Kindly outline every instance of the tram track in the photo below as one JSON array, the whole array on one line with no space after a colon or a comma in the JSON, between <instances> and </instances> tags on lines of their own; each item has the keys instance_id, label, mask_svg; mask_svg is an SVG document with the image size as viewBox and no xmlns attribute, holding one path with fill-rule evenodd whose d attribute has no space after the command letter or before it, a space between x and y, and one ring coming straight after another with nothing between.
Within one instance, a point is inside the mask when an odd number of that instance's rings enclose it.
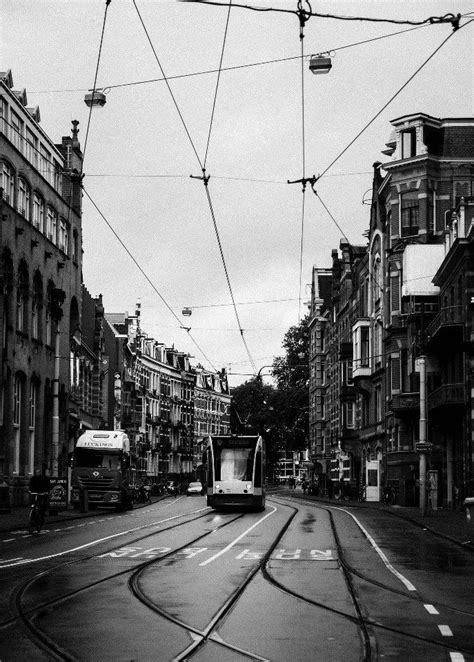
<instances>
[{"instance_id":1,"label":"tram track","mask_svg":"<svg viewBox=\"0 0 474 662\"><path fill-rule=\"evenodd\" d=\"M192 659L208 642L246 658L262 662L267 659L257 654L225 641L218 634L218 628L237 605L259 573L267 583L288 596L315 608L345 619L357 627L360 633L361 647L361 660L368 662L377 659L376 633L381 631L431 646L448 654L453 646L436 639L432 639L386 625L371 618L365 613L364 605L359 599L354 581L355 576L379 589L423 604L422 598L384 584L359 571L348 562L338 532L338 526L331 508L310 502L302 502L284 498L280 501L272 496L271 501L291 510L260 561L252 566L222 603L216 608L213 616L205 626L197 628L169 612L153 600L146 590L146 572L151 568L155 568L186 548L201 542L214 533L244 517L241 513L216 527L211 531L206 531L158 557L138 563L132 568L126 568L93 582L88 583L73 591L66 592L52 600L43 602L25 610L22 603L25 593L39 581L61 568L93 559L97 554L91 554L80 559L74 559L37 573L18 588L14 599L16 615L0 625L0 629L17 621L21 624L33 643L49 655L51 659L73 661L76 657L51 638L34 623L34 619L44 611L55 607L79 594L106 582L128 574L128 588L133 597L158 616L171 622L190 635L191 643L172 659L177 662ZM272 555L291 525L303 504L312 506L328 513L341 568L354 608L354 615L313 599L285 585L269 567ZM178 528L208 516L207 512L192 518L182 515L187 519L127 541L127 545L133 545L157 534ZM472 651L458 649L461 653L472 656ZM119 545L109 549L120 549Z\"/></svg>"},{"instance_id":2,"label":"tram track","mask_svg":"<svg viewBox=\"0 0 474 662\"><path fill-rule=\"evenodd\" d=\"M33 619L44 611L49 610L78 595L99 585L135 571L137 567L124 569L92 582L89 582L74 590L65 592L51 600L42 602L29 609L24 609L22 604L25 593L37 582L51 576L60 569L97 558L97 554L91 554L78 559L68 560L53 567L36 573L17 588L12 598L14 616L0 624L0 631L16 623L20 622L31 641L55 659L70 662L76 658L54 641L44 632L34 624ZM209 516L209 511L190 519L186 513L181 516L187 520L178 522L146 534L127 541L128 545L135 544L153 536L181 527ZM175 547L161 558L169 557L183 549L198 542L212 533L207 531L189 540L182 545ZM233 523L244 515L240 514L235 517L215 527L212 531L220 529ZM108 552L118 550L123 546L119 545L108 548ZM150 561L145 561L137 565L148 565ZM149 528L149 524L142 528Z\"/></svg>"},{"instance_id":3,"label":"tram track","mask_svg":"<svg viewBox=\"0 0 474 662\"><path fill-rule=\"evenodd\" d=\"M452 645L433 638L425 637L401 630L382 623L364 615L364 607L359 599L352 577L356 576L368 583L390 594L395 594L422 606L428 601L419 595L413 595L400 589L394 588L376 580L366 574L359 571L346 561L346 556L337 529L332 509L313 502L302 502L298 500L298 503L311 506L328 513L341 567L357 613L357 619L340 610L329 607L322 603L302 595L280 582L269 572L265 573L271 582L281 590L303 601L360 624L364 633L365 653L362 659L366 662L371 662L376 648L372 631L380 630L436 647L447 652L452 650ZM436 605L441 608L452 610L474 619L474 614L457 609L448 605L444 605L437 600ZM474 654L474 651L460 648L458 652L467 655L471 658ZM288 501L295 503L292 499L284 498L284 504ZM273 499L278 503L277 498Z\"/></svg>"}]
</instances>

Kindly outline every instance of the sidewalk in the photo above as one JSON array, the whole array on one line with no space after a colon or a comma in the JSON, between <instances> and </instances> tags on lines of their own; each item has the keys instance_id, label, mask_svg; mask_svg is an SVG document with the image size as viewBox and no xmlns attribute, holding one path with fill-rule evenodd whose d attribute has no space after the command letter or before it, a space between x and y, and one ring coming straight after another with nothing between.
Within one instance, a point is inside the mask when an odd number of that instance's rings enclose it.
<instances>
[{"instance_id":1,"label":"sidewalk","mask_svg":"<svg viewBox=\"0 0 474 662\"><path fill-rule=\"evenodd\" d=\"M367 508L387 511L394 515L413 522L420 526L461 545L470 551L474 552L474 508L471 508L471 520L467 519L465 510L439 509L435 511L430 511L428 515L422 516L418 507L404 507L396 505L388 505L378 502L363 502L333 499L304 495L301 489L277 488L279 494L284 490L285 495L289 495L330 505L351 508Z\"/></svg>"}]
</instances>

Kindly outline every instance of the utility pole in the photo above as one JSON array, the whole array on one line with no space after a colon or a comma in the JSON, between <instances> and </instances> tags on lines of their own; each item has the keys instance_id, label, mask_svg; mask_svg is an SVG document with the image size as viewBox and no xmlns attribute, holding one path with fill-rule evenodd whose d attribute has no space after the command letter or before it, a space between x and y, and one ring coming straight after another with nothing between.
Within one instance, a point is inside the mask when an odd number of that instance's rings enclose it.
<instances>
[{"instance_id":1,"label":"utility pole","mask_svg":"<svg viewBox=\"0 0 474 662\"><path fill-rule=\"evenodd\" d=\"M424 330L424 305L422 302L421 307L420 340L420 355L416 361L420 379L419 402L420 411L419 422L419 441L416 445L416 450L419 455L419 505L421 516L427 515L427 456L432 446L428 443L427 436L427 391L426 387L427 379Z\"/></svg>"}]
</instances>

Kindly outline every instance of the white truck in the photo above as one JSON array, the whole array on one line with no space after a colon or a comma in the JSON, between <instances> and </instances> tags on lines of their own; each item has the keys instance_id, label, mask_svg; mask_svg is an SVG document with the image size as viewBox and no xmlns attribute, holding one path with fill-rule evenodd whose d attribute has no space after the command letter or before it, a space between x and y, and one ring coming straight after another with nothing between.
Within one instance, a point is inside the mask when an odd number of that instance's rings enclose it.
<instances>
[{"instance_id":1,"label":"white truck","mask_svg":"<svg viewBox=\"0 0 474 662\"><path fill-rule=\"evenodd\" d=\"M107 507L114 507L118 510L124 510L132 507L132 473L130 463L130 442L126 433L119 430L87 430L79 437L74 452L71 485L71 502L74 508L81 508L85 509L96 506Z\"/></svg>"}]
</instances>

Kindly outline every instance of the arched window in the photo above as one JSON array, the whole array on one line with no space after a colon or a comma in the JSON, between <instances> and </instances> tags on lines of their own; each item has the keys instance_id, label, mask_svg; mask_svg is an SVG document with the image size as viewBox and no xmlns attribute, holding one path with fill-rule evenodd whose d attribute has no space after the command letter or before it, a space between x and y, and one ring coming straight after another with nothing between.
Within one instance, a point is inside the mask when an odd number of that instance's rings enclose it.
<instances>
[{"instance_id":1,"label":"arched window","mask_svg":"<svg viewBox=\"0 0 474 662\"><path fill-rule=\"evenodd\" d=\"M39 194L35 192L33 196L33 224L40 232L44 232L44 225L45 205L43 200Z\"/></svg>"},{"instance_id":2,"label":"arched window","mask_svg":"<svg viewBox=\"0 0 474 662\"><path fill-rule=\"evenodd\" d=\"M24 377L21 373L17 373L14 377L13 388L13 417L14 441L13 456L13 473L18 475L20 471L20 448L22 431L24 399Z\"/></svg>"},{"instance_id":3,"label":"arched window","mask_svg":"<svg viewBox=\"0 0 474 662\"><path fill-rule=\"evenodd\" d=\"M27 467L28 474L33 474L34 468L35 442L36 438L37 416L38 402L39 384L34 378L30 383L28 421L28 444Z\"/></svg>"},{"instance_id":4,"label":"arched window","mask_svg":"<svg viewBox=\"0 0 474 662\"><path fill-rule=\"evenodd\" d=\"M58 246L64 253L68 254L69 233L67 223L64 218L60 217L59 222Z\"/></svg>"},{"instance_id":5,"label":"arched window","mask_svg":"<svg viewBox=\"0 0 474 662\"><path fill-rule=\"evenodd\" d=\"M77 263L78 257L78 233L76 229L73 232L72 250L72 254L71 256L73 261Z\"/></svg>"},{"instance_id":6,"label":"arched window","mask_svg":"<svg viewBox=\"0 0 474 662\"><path fill-rule=\"evenodd\" d=\"M41 324L41 317L43 305L43 287L40 273L37 271L34 276L33 283L33 293L31 307L31 333L33 339L40 340L41 338L42 329Z\"/></svg>"},{"instance_id":7,"label":"arched window","mask_svg":"<svg viewBox=\"0 0 474 662\"><path fill-rule=\"evenodd\" d=\"M28 320L27 310L27 306L29 291L29 278L26 263L22 261L20 264L18 278L18 285L16 295L16 330L19 332L26 333Z\"/></svg>"},{"instance_id":8,"label":"arched window","mask_svg":"<svg viewBox=\"0 0 474 662\"><path fill-rule=\"evenodd\" d=\"M46 229L46 234L47 238L55 244L57 243L57 229L58 221L57 212L53 208L48 206L47 208Z\"/></svg>"},{"instance_id":9,"label":"arched window","mask_svg":"<svg viewBox=\"0 0 474 662\"><path fill-rule=\"evenodd\" d=\"M3 198L6 202L12 206L14 205L15 177L13 169L10 165L5 162L1 162L1 185L3 189Z\"/></svg>"},{"instance_id":10,"label":"arched window","mask_svg":"<svg viewBox=\"0 0 474 662\"><path fill-rule=\"evenodd\" d=\"M18 177L18 184L17 208L24 218L29 221L30 219L30 188L28 184L24 178Z\"/></svg>"}]
</instances>

